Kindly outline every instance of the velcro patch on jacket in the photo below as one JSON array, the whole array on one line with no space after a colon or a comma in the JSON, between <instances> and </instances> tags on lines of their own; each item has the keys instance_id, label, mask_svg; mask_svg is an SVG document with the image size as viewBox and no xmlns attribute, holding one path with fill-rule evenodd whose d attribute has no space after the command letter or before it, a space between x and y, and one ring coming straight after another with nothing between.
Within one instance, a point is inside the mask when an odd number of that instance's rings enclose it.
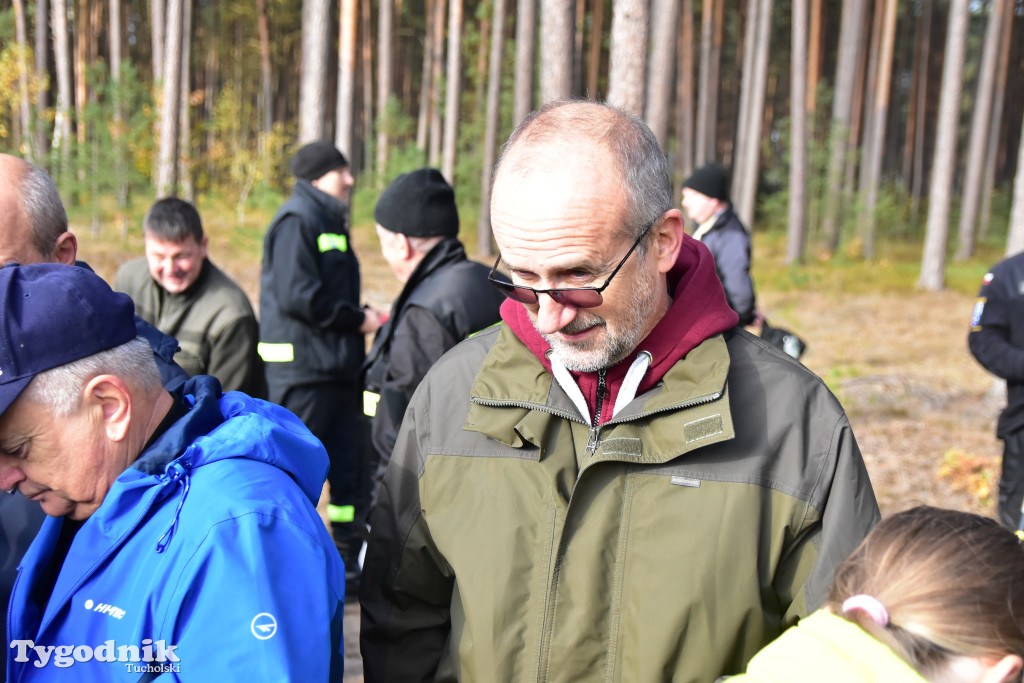
<instances>
[{"instance_id":1,"label":"velcro patch on jacket","mask_svg":"<svg viewBox=\"0 0 1024 683\"><path fill-rule=\"evenodd\" d=\"M642 456L643 451L642 446L642 442L639 438L631 437L620 437L616 438L609 438L601 442L601 450L603 454L637 458Z\"/></svg>"},{"instance_id":2,"label":"velcro patch on jacket","mask_svg":"<svg viewBox=\"0 0 1024 683\"><path fill-rule=\"evenodd\" d=\"M683 428L684 438L686 443L690 443L707 438L722 433L724 430L723 422L721 414L716 414L685 424Z\"/></svg>"}]
</instances>

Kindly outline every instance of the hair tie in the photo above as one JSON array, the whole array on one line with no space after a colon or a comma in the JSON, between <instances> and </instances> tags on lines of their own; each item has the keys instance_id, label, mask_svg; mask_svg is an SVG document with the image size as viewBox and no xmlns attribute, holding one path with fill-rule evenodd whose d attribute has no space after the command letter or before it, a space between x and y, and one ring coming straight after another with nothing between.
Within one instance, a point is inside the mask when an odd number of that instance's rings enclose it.
<instances>
[{"instance_id":1,"label":"hair tie","mask_svg":"<svg viewBox=\"0 0 1024 683\"><path fill-rule=\"evenodd\" d=\"M875 597L865 594L859 594L846 599L843 603L841 609L844 614L850 611L856 610L860 610L864 612L879 626L885 628L889 623L889 615L884 605Z\"/></svg>"}]
</instances>

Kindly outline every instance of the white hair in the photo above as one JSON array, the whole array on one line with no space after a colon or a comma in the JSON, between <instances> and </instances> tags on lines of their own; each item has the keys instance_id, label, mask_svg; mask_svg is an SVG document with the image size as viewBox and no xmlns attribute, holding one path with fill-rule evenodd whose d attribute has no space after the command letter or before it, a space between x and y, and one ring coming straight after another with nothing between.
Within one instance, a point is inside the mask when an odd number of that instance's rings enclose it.
<instances>
[{"instance_id":1,"label":"white hair","mask_svg":"<svg viewBox=\"0 0 1024 683\"><path fill-rule=\"evenodd\" d=\"M138 337L128 342L115 347L40 373L33 379L21 395L25 399L45 406L58 418L70 416L79 406L83 389L88 381L99 375L109 374L121 377L130 387L147 392L160 388L160 377L151 346L145 339Z\"/></svg>"}]
</instances>

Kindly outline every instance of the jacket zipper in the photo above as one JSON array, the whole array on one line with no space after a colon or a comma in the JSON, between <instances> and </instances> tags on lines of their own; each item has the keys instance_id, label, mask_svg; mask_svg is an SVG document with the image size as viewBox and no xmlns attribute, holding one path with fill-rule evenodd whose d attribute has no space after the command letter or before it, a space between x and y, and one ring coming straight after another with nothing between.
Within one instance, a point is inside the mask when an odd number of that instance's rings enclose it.
<instances>
[{"instance_id":1,"label":"jacket zipper","mask_svg":"<svg viewBox=\"0 0 1024 683\"><path fill-rule=\"evenodd\" d=\"M606 384L606 369L603 368L598 370L598 384L594 420L589 432L588 443L586 449L588 453L592 454L596 451L599 440L599 436L603 406L607 391Z\"/></svg>"}]
</instances>

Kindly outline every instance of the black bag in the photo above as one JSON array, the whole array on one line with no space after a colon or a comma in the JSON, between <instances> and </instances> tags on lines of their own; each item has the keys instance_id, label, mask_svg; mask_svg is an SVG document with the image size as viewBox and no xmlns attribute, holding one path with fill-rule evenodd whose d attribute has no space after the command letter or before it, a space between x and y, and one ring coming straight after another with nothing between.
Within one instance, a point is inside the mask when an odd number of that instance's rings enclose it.
<instances>
[{"instance_id":1,"label":"black bag","mask_svg":"<svg viewBox=\"0 0 1024 683\"><path fill-rule=\"evenodd\" d=\"M799 359L805 351L807 347L807 343L794 333L784 328L770 326L767 320L764 319L761 330L761 337L767 342L775 346L795 359Z\"/></svg>"}]
</instances>

